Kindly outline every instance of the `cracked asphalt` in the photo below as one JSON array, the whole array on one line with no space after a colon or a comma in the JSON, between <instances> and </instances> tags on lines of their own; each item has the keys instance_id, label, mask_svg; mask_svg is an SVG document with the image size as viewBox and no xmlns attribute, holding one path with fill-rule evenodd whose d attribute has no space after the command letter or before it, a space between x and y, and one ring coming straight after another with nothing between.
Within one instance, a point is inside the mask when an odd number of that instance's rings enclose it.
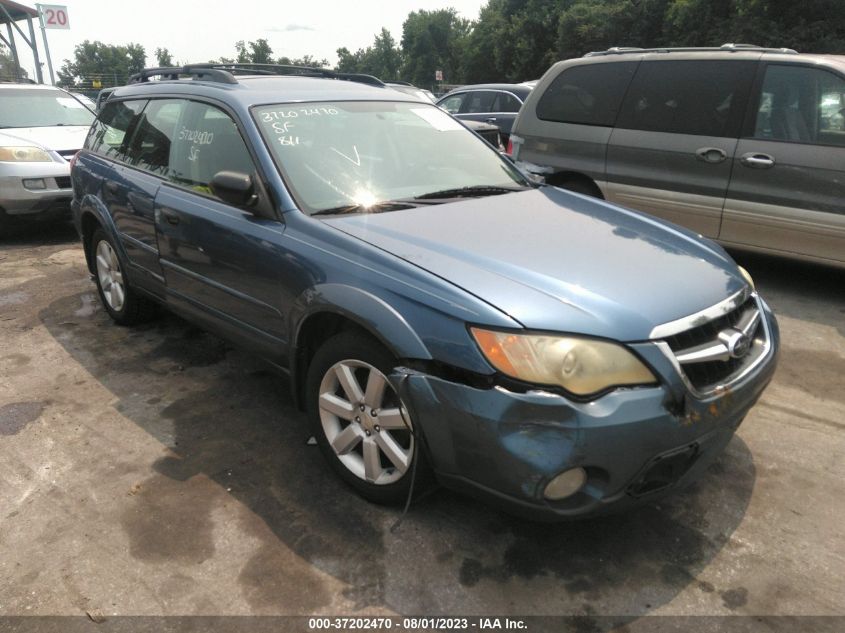
<instances>
[{"instance_id":1,"label":"cracked asphalt","mask_svg":"<svg viewBox=\"0 0 845 633\"><path fill-rule=\"evenodd\" d=\"M414 505L395 531L401 511L366 504L334 477L309 439L304 415L294 408L285 381L249 355L169 314L134 329L114 326L100 307L77 238L69 226L0 241L0 615L104 615L457 614L621 616L632 623L644 615L845 615L845 363L845 271L736 253L776 312L784 336L776 378L720 459L697 484L664 501L627 514L559 525L533 524L440 489Z\"/></svg>"}]
</instances>

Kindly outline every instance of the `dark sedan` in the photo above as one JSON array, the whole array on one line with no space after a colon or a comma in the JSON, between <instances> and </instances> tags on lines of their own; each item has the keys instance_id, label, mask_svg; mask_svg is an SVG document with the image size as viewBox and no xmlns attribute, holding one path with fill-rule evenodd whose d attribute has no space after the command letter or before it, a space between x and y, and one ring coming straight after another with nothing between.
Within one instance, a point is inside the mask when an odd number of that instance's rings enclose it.
<instances>
[{"instance_id":1,"label":"dark sedan","mask_svg":"<svg viewBox=\"0 0 845 633\"><path fill-rule=\"evenodd\" d=\"M463 86L448 93L437 101L437 105L460 119L478 121L496 125L502 133L502 142L506 145L517 114L533 87L529 84L483 84Z\"/></svg>"}]
</instances>

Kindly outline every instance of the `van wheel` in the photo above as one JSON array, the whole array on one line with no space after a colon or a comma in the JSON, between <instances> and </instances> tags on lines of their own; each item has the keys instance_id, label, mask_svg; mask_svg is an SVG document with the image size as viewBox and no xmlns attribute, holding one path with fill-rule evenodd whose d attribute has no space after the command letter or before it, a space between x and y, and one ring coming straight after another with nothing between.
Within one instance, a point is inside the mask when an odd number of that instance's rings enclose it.
<instances>
[{"instance_id":1,"label":"van wheel","mask_svg":"<svg viewBox=\"0 0 845 633\"><path fill-rule=\"evenodd\" d=\"M376 340L359 332L346 331L334 336L323 344L316 353L309 367L307 379L307 409L313 433L324 456L336 473L363 497L373 502L383 504L397 504L405 501L409 493L416 459L416 490L430 479L430 471L426 463L407 408L386 377L396 365L396 359Z\"/></svg>"},{"instance_id":2,"label":"van wheel","mask_svg":"<svg viewBox=\"0 0 845 633\"><path fill-rule=\"evenodd\" d=\"M561 182L558 186L564 189L581 194L603 199L601 192L597 186L593 183L591 181L579 179L572 179Z\"/></svg>"},{"instance_id":3,"label":"van wheel","mask_svg":"<svg viewBox=\"0 0 845 633\"><path fill-rule=\"evenodd\" d=\"M103 306L111 318L117 323L123 325L131 325L148 320L155 314L157 306L151 301L140 296L130 287L115 247L103 230L98 228L92 235L91 245L95 276L98 292Z\"/></svg>"}]
</instances>

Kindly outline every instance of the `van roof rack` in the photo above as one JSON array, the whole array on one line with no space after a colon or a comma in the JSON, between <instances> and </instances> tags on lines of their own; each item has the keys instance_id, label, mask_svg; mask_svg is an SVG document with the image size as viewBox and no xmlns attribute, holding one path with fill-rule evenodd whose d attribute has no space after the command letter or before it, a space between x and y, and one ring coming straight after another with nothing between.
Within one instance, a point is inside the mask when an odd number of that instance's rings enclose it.
<instances>
[{"instance_id":1,"label":"van roof rack","mask_svg":"<svg viewBox=\"0 0 845 633\"><path fill-rule=\"evenodd\" d=\"M211 62L205 63L190 64L180 67L161 67L145 69L129 78L129 84L149 82L151 77L159 76L164 80L175 80L188 76L195 80L208 81L229 84L238 84L237 75L297 76L310 77L317 77L357 82L384 88L384 83L379 79L371 75L355 73L342 73L323 68L290 65L242 63L220 63Z\"/></svg>"},{"instance_id":2,"label":"van roof rack","mask_svg":"<svg viewBox=\"0 0 845 633\"><path fill-rule=\"evenodd\" d=\"M612 47L604 51L597 51L586 53L583 57L591 57L611 55L650 53L695 52L716 52L723 51L734 52L749 51L766 53L789 54L799 54L796 50L788 48L773 48L763 47L751 44L737 43L727 43L717 47L663 47L649 48L627 47Z\"/></svg>"}]
</instances>

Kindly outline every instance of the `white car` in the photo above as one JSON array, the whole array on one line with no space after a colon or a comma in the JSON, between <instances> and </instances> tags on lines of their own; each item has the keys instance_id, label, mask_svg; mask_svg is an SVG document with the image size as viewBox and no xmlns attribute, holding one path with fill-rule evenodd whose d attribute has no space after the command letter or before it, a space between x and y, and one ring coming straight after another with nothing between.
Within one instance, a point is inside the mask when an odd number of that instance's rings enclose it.
<instances>
[{"instance_id":1,"label":"white car","mask_svg":"<svg viewBox=\"0 0 845 633\"><path fill-rule=\"evenodd\" d=\"M70 179L70 160L82 146L94 117L93 113L70 93L55 87L35 84L0 83L0 227L18 220L70 217L70 202L72 195Z\"/></svg>"}]
</instances>

